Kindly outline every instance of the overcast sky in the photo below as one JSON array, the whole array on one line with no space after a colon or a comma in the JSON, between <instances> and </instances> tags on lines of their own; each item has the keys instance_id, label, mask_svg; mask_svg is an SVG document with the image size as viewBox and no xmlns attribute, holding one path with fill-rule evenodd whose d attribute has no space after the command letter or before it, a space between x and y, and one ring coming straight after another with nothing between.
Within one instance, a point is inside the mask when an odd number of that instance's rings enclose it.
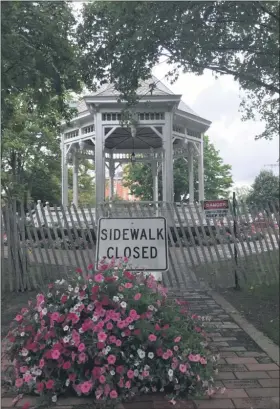
<instances>
[{"instance_id":1,"label":"overcast sky","mask_svg":"<svg viewBox=\"0 0 280 409\"><path fill-rule=\"evenodd\" d=\"M181 95L184 102L188 105L201 116L212 121L212 125L207 133L218 150L225 163L232 165L233 178L236 186L251 185L255 177L266 164L275 164L279 157L279 140L268 141L266 140L255 140L254 137L263 130L263 123L251 121L242 122L239 110L240 98L239 84L235 82L231 76L225 76L216 80L210 71L201 76L197 76L190 74L181 74L178 80L175 84L171 85L164 78L165 74L170 70L170 67L163 63L154 68L153 74L159 79L175 93ZM278 168L274 168L274 173L278 172Z\"/></svg>"}]
</instances>

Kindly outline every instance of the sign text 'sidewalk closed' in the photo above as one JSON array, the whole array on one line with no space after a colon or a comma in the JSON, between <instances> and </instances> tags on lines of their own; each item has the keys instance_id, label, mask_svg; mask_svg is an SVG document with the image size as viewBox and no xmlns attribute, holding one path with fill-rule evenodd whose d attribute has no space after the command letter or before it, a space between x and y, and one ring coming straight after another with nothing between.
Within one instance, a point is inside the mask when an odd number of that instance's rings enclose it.
<instances>
[{"instance_id":1,"label":"sign text 'sidewalk closed'","mask_svg":"<svg viewBox=\"0 0 280 409\"><path fill-rule=\"evenodd\" d=\"M113 258L128 258L131 270L164 271L168 269L166 222L165 218L160 217L154 218L103 218L99 219L97 250L96 259L97 263L104 257L109 260Z\"/></svg>"}]
</instances>

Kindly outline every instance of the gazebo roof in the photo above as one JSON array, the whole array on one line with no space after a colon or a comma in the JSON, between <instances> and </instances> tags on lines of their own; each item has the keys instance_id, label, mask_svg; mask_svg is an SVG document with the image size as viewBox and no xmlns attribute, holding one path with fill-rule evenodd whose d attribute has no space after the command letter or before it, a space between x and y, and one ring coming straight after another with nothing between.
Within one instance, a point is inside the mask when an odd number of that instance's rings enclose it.
<instances>
[{"instance_id":1,"label":"gazebo roof","mask_svg":"<svg viewBox=\"0 0 280 409\"><path fill-rule=\"evenodd\" d=\"M141 96L142 95L150 95L151 88L151 84L155 85L153 89L152 95L157 96L171 95L174 96L174 92L170 90L170 89L154 76L152 76L149 79L140 81L140 85L137 91L137 95ZM119 91L115 90L114 85L109 83L101 85L98 90L89 94L88 96L95 97L117 97L120 95ZM197 113L190 108L186 103L181 100L179 104L177 109L185 113L193 115L197 117L201 117ZM78 102L76 107L79 114L87 111L87 107L86 103L84 99L83 99Z\"/></svg>"}]
</instances>

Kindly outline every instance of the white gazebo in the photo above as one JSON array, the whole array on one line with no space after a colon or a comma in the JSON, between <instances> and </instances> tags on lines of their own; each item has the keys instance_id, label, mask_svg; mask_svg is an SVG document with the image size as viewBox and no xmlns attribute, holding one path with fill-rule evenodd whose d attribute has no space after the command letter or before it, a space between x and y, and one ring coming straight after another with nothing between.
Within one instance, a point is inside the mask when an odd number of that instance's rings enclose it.
<instances>
[{"instance_id":1,"label":"white gazebo","mask_svg":"<svg viewBox=\"0 0 280 409\"><path fill-rule=\"evenodd\" d=\"M86 158L94 161L96 182L96 204L102 204L105 199L105 168L107 167L110 178L110 198L114 196L114 176L116 169L120 164L132 162L147 162L151 164L153 179L153 201L158 202L158 170L162 165L162 184L163 188L162 197L164 202L174 202L173 175L173 160L182 156L186 161L189 173L189 203L194 202L194 156L198 158L199 201L204 199L203 135L208 129L211 123L197 114L181 100L181 95L176 95L154 76L150 80L142 81L137 93L140 99L134 109L132 122L130 126L124 126L122 119L122 114L126 102L120 102L118 94L112 85L105 84L96 92L82 98L76 105L78 113L68 125L63 124L61 137L62 161L62 203L68 206L68 164L73 165L73 203L78 206L78 166L80 158Z\"/></svg>"}]
</instances>

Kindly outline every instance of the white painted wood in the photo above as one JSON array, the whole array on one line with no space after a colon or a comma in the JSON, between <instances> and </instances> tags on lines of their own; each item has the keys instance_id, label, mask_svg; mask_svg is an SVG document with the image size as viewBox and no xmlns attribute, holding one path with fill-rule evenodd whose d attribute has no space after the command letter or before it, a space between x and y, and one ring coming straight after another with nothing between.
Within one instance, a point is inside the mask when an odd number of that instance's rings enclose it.
<instances>
[{"instance_id":1,"label":"white painted wood","mask_svg":"<svg viewBox=\"0 0 280 409\"><path fill-rule=\"evenodd\" d=\"M189 143L188 146L188 166L189 184L189 202L192 203L194 202L194 156L193 147L191 143Z\"/></svg>"},{"instance_id":2,"label":"white painted wood","mask_svg":"<svg viewBox=\"0 0 280 409\"><path fill-rule=\"evenodd\" d=\"M154 161L154 162L151 163L152 174L153 180L153 201L156 202L158 201L158 163Z\"/></svg>"},{"instance_id":3,"label":"white painted wood","mask_svg":"<svg viewBox=\"0 0 280 409\"><path fill-rule=\"evenodd\" d=\"M69 205L68 204L68 169L67 156L66 147L64 144L64 135L62 135L61 138L62 141L61 146L62 153L61 157L61 161L62 181L62 185L61 183L62 191L62 204L65 206Z\"/></svg>"},{"instance_id":4,"label":"white painted wood","mask_svg":"<svg viewBox=\"0 0 280 409\"><path fill-rule=\"evenodd\" d=\"M74 149L73 156L73 202L77 208L78 205L78 165L79 167L77 151L75 150Z\"/></svg>"},{"instance_id":5,"label":"white painted wood","mask_svg":"<svg viewBox=\"0 0 280 409\"><path fill-rule=\"evenodd\" d=\"M96 188L96 205L104 202L105 198L105 171L104 148L104 131L102 125L102 116L100 112L96 112L95 115L96 132L95 149L95 166Z\"/></svg>"},{"instance_id":6,"label":"white painted wood","mask_svg":"<svg viewBox=\"0 0 280 409\"><path fill-rule=\"evenodd\" d=\"M162 179L163 187L163 201L168 202L174 202L173 185L173 152L172 133L173 123L172 125L173 116L173 112L165 112L165 125L163 128L163 141L164 157L163 162L164 162Z\"/></svg>"},{"instance_id":7,"label":"white painted wood","mask_svg":"<svg viewBox=\"0 0 280 409\"><path fill-rule=\"evenodd\" d=\"M204 149L203 138L203 134L202 134L200 146L200 153L198 157L198 170L199 188L199 202L202 203L200 202L204 200Z\"/></svg>"},{"instance_id":8,"label":"white painted wood","mask_svg":"<svg viewBox=\"0 0 280 409\"><path fill-rule=\"evenodd\" d=\"M109 196L110 200L112 200L114 196L114 183L115 169L115 165L112 159L112 157L109 162L109 179L110 177L109 186Z\"/></svg>"}]
</instances>

